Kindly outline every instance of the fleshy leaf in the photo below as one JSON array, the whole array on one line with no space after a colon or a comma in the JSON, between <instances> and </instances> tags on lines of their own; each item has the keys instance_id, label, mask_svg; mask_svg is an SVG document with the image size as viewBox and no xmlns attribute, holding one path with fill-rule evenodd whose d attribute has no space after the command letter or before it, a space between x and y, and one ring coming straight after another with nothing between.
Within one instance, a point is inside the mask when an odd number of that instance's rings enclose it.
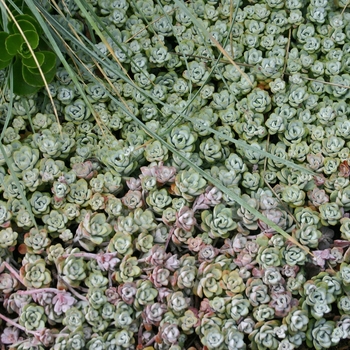
<instances>
[{"instance_id":1,"label":"fleshy leaf","mask_svg":"<svg viewBox=\"0 0 350 350\"><path fill-rule=\"evenodd\" d=\"M44 54L45 60L42 66L41 67L42 70L45 74L52 71L52 69L56 67L56 56L53 52L49 51L41 51L42 54Z\"/></svg>"},{"instance_id":2,"label":"fleshy leaf","mask_svg":"<svg viewBox=\"0 0 350 350\"><path fill-rule=\"evenodd\" d=\"M350 263L350 248L348 248L345 253L343 257L343 261L347 263Z\"/></svg>"},{"instance_id":3,"label":"fleshy leaf","mask_svg":"<svg viewBox=\"0 0 350 350\"><path fill-rule=\"evenodd\" d=\"M29 68L37 68L37 65L35 61L33 56L30 57L22 59L23 66L24 65ZM35 55L40 66L42 66L45 60L45 58L44 54L40 52L36 52Z\"/></svg>"},{"instance_id":4,"label":"fleshy leaf","mask_svg":"<svg viewBox=\"0 0 350 350\"><path fill-rule=\"evenodd\" d=\"M20 15L16 16L16 21L19 22L24 20L31 23L35 28L35 31L40 35L42 34L43 30L33 16L26 14L22 14L24 15ZM13 32L17 32L17 28L15 24L13 22ZM21 27L22 29L22 25L20 25Z\"/></svg>"},{"instance_id":5,"label":"fleshy leaf","mask_svg":"<svg viewBox=\"0 0 350 350\"><path fill-rule=\"evenodd\" d=\"M8 62L12 59L14 55L10 54L7 50L5 44L6 40L9 36L9 34L5 32L0 32L0 47L1 51L0 60L1 61L0 66L2 62Z\"/></svg>"},{"instance_id":6,"label":"fleshy leaf","mask_svg":"<svg viewBox=\"0 0 350 350\"><path fill-rule=\"evenodd\" d=\"M23 37L19 34L12 34L8 36L5 41L5 47L8 54L9 55L13 56L17 54L21 47L21 46L24 42L24 41Z\"/></svg>"},{"instance_id":7,"label":"fleshy leaf","mask_svg":"<svg viewBox=\"0 0 350 350\"><path fill-rule=\"evenodd\" d=\"M16 19L17 23L20 27L23 32L30 31L32 31L37 32L36 27L30 22L24 19L18 20ZM15 34L21 34L16 24L14 22L12 25L12 32Z\"/></svg>"},{"instance_id":8,"label":"fleshy leaf","mask_svg":"<svg viewBox=\"0 0 350 350\"><path fill-rule=\"evenodd\" d=\"M39 90L39 88L28 84L25 82L22 73L22 67L26 67L22 65L21 59L17 59L14 64L13 71L13 78L16 83L13 89L15 94L22 96L23 95L33 94Z\"/></svg>"},{"instance_id":9,"label":"fleshy leaf","mask_svg":"<svg viewBox=\"0 0 350 350\"><path fill-rule=\"evenodd\" d=\"M45 85L39 70L37 70L38 74L34 74L30 69L23 65L22 70L23 78L26 83L31 85L32 86L41 87ZM43 72L46 82L49 83L51 82L55 75L56 71L55 67L50 70L50 71L46 72Z\"/></svg>"},{"instance_id":10,"label":"fleshy leaf","mask_svg":"<svg viewBox=\"0 0 350 350\"><path fill-rule=\"evenodd\" d=\"M32 49L32 50L36 49L39 43L39 37L37 33L33 31L26 31L24 33ZM18 53L23 57L29 58L28 57L32 56L32 54L29 49L27 45L24 40L24 43L22 44L20 49Z\"/></svg>"},{"instance_id":11,"label":"fleshy leaf","mask_svg":"<svg viewBox=\"0 0 350 350\"><path fill-rule=\"evenodd\" d=\"M1 61L0 59L0 69L4 69L5 68L11 63L12 59L11 59L7 61Z\"/></svg>"}]
</instances>

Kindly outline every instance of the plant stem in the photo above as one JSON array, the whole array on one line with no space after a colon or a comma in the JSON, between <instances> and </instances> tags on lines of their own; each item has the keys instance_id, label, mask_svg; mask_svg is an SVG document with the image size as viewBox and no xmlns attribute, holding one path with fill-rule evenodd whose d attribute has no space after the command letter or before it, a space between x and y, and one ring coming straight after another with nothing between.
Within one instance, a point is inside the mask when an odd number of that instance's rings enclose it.
<instances>
[{"instance_id":1,"label":"plant stem","mask_svg":"<svg viewBox=\"0 0 350 350\"><path fill-rule=\"evenodd\" d=\"M109 287L110 289L113 285L112 272L112 270L111 272L109 269L108 274Z\"/></svg>"},{"instance_id":2,"label":"plant stem","mask_svg":"<svg viewBox=\"0 0 350 350\"><path fill-rule=\"evenodd\" d=\"M44 288L42 289L37 289L23 290L19 290L15 293L22 295L30 295L34 293L41 293L48 292L59 293L64 292L55 288Z\"/></svg>"},{"instance_id":3,"label":"plant stem","mask_svg":"<svg viewBox=\"0 0 350 350\"><path fill-rule=\"evenodd\" d=\"M141 323L138 333L138 344L142 346L143 348L142 344L142 340L143 328L143 324Z\"/></svg>"},{"instance_id":4,"label":"plant stem","mask_svg":"<svg viewBox=\"0 0 350 350\"><path fill-rule=\"evenodd\" d=\"M146 347L147 347L153 344L155 341L156 336L152 337L149 341L150 342L148 342L143 346Z\"/></svg>"},{"instance_id":5,"label":"plant stem","mask_svg":"<svg viewBox=\"0 0 350 350\"><path fill-rule=\"evenodd\" d=\"M65 254L61 256L64 258L75 257L79 258L80 257L90 259L96 259L98 256L98 254L88 253L80 252L82 253Z\"/></svg>"},{"instance_id":6,"label":"plant stem","mask_svg":"<svg viewBox=\"0 0 350 350\"><path fill-rule=\"evenodd\" d=\"M166 251L171 239L173 233L175 229L173 228L175 227L172 227L169 232L167 240L165 244L165 248L164 246L165 251Z\"/></svg>"},{"instance_id":7,"label":"plant stem","mask_svg":"<svg viewBox=\"0 0 350 350\"><path fill-rule=\"evenodd\" d=\"M11 266L10 264L5 261L3 263L5 266L11 273L12 274L23 284L24 284L22 279L19 274L17 270L16 272L16 269Z\"/></svg>"},{"instance_id":8,"label":"plant stem","mask_svg":"<svg viewBox=\"0 0 350 350\"><path fill-rule=\"evenodd\" d=\"M38 332L28 330L24 327L20 325L13 320L0 313L0 318L11 325L25 332L33 335L36 336L38 335Z\"/></svg>"},{"instance_id":9,"label":"plant stem","mask_svg":"<svg viewBox=\"0 0 350 350\"><path fill-rule=\"evenodd\" d=\"M59 275L57 275L58 277L69 290L71 293L81 300L86 301L87 301L87 298L83 296L74 290L74 288L73 288Z\"/></svg>"}]
</instances>

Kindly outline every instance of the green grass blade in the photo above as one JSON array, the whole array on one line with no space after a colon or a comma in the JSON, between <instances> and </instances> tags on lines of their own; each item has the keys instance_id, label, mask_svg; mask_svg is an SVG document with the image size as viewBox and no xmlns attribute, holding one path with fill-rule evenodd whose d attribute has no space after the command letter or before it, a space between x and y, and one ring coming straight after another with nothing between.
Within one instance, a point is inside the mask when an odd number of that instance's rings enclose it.
<instances>
[{"instance_id":1,"label":"green grass blade","mask_svg":"<svg viewBox=\"0 0 350 350\"><path fill-rule=\"evenodd\" d=\"M33 2L29 0L24 0L29 8L42 28L52 48L56 55L67 71L76 87L81 95L82 98L93 115L98 119L98 117L92 105L86 96L85 91L77 75L65 58L52 33L50 29L45 21L42 17L38 9Z\"/></svg>"},{"instance_id":2,"label":"green grass blade","mask_svg":"<svg viewBox=\"0 0 350 350\"><path fill-rule=\"evenodd\" d=\"M231 142L237 146L243 149L247 149L251 151L258 152L261 156L270 158L275 161L283 164L287 167L292 167L295 169L313 176L317 176L317 174L303 166L295 163L291 161L283 159L271 154L266 151L257 149L257 148L250 145L246 142L242 140L238 140L227 136L216 130L210 127L207 127L207 130L216 135L220 137ZM82 48L86 53L90 53L91 56L103 66L116 72L118 76L126 82L132 84L132 86L149 99L164 106L166 103L157 99L152 96L146 91L143 90L135 84L126 76L119 70L117 65L113 62L107 59L103 59L93 52L88 50L88 46ZM173 109L174 112L179 113L181 117L187 121L191 122L192 119L184 113L178 112ZM78 43L74 37L69 33L65 31L65 34L69 35L74 43ZM92 79L98 81L96 77L92 76ZM63 27L62 30L66 30Z\"/></svg>"},{"instance_id":3,"label":"green grass blade","mask_svg":"<svg viewBox=\"0 0 350 350\"><path fill-rule=\"evenodd\" d=\"M272 221L267 218L263 215L257 210L248 204L240 197L231 190L225 186L219 181L213 177L196 165L192 163L176 149L165 141L158 135L146 127L144 123L124 109L124 112L128 114L142 129L154 139L155 139L162 143L170 151L181 159L192 168L196 170L200 175L206 179L220 190L230 197L236 202L240 205L272 228L277 232L281 234L283 237L297 245L301 248L306 252L309 253L309 248L305 247L302 245L286 232L283 230ZM122 109L123 107L119 102L112 96L111 97Z\"/></svg>"},{"instance_id":4,"label":"green grass blade","mask_svg":"<svg viewBox=\"0 0 350 350\"><path fill-rule=\"evenodd\" d=\"M171 152L176 155L211 183L234 200L240 205L264 222L287 239L298 245L308 253L308 249L299 244L295 239L258 211L250 206L240 197L231 190L227 188L219 181L211 176L199 167L193 164L176 149L165 141L162 136L156 134L146 127L144 123L135 116L130 113L123 103L115 98L110 90L109 92L111 99L145 131L150 137L159 141ZM76 85L87 105L90 105L86 97L81 83L73 69L68 65L46 23L41 17L39 12L33 4L32 1L26 0L28 5L36 17L41 26L46 29L48 40L67 71L70 75L74 84ZM232 142L238 147L251 150L260 153L261 156L267 157L304 172L315 175L313 172L305 168L290 161L284 160L265 151L259 150L243 141L228 137L217 131L212 128L208 127L209 131ZM122 80L131 84L149 99L164 106L166 103L159 101L152 96L135 85L125 73L120 66L108 59L100 57L96 52L92 54L98 63L105 67L114 69ZM89 5L83 0L76 0L76 3L91 26L96 33L102 40L106 40L98 25L89 11ZM192 17L195 23L196 20L181 1L175 0L178 6L180 7ZM203 35L212 39L209 33L198 22L198 26L201 30ZM215 59L218 64L221 56L226 54L219 48L219 57ZM184 113L179 113L187 122L192 120ZM91 54L89 50L94 47L91 41L86 49ZM72 39L75 43L80 42L72 35ZM91 77L98 81L97 77Z\"/></svg>"},{"instance_id":5,"label":"green grass blade","mask_svg":"<svg viewBox=\"0 0 350 350\"><path fill-rule=\"evenodd\" d=\"M6 10L2 3L0 3L1 19L2 19L1 24L2 22L2 27L1 29L6 32L8 31L8 19Z\"/></svg>"},{"instance_id":6,"label":"green grass blade","mask_svg":"<svg viewBox=\"0 0 350 350\"><path fill-rule=\"evenodd\" d=\"M252 84L247 74L243 72L240 68L233 60L223 48L217 41L206 29L202 24L189 10L184 4L185 3L178 0L174 0L177 6L183 10L191 19L195 25L197 29L200 29L200 33L202 33L203 37L204 37L211 40L225 57L230 61L241 74L246 80Z\"/></svg>"},{"instance_id":7,"label":"green grass blade","mask_svg":"<svg viewBox=\"0 0 350 350\"><path fill-rule=\"evenodd\" d=\"M210 127L207 127L207 130L216 135L235 144L237 146L243 149L247 149L251 151L257 152L263 156L263 157L267 157L275 161L283 164L287 167L292 167L302 172L313 176L317 176L317 174L303 166L295 163L291 161L283 159L269 153L268 151L260 150L250 145L246 142L242 140L238 140L227 136L216 130ZM133 87L137 89L145 96L149 99L164 106L166 103L157 99L152 96L146 91L143 90L127 78L122 72L118 72L115 70L121 79L133 85ZM94 53L90 51L90 54L97 60L100 64L109 69L116 69L117 67L112 62L108 60L104 60ZM191 118L184 113L180 113L181 117L186 120L191 122ZM87 48L83 48L88 54L89 51ZM72 37L72 41L76 38ZM94 78L97 80L96 77L91 77Z\"/></svg>"},{"instance_id":8,"label":"green grass blade","mask_svg":"<svg viewBox=\"0 0 350 350\"><path fill-rule=\"evenodd\" d=\"M10 93L10 100L9 100L7 113L5 123L3 126L3 129L0 135L0 142L1 142L4 136L6 130L12 118L13 103L13 99L14 95L13 93ZM11 92L13 91L13 76L11 72L12 70L12 65L11 65L8 67L9 85L8 89L9 88ZM4 88L5 90L7 87L7 83Z\"/></svg>"}]
</instances>

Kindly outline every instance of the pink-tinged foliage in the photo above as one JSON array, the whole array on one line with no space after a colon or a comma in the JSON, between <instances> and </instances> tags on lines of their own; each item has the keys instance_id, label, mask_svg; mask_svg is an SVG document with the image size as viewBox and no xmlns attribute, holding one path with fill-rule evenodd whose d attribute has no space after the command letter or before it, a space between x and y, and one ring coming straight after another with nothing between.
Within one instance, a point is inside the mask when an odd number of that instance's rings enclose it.
<instances>
[{"instance_id":1,"label":"pink-tinged foliage","mask_svg":"<svg viewBox=\"0 0 350 350\"><path fill-rule=\"evenodd\" d=\"M74 164L72 168L78 178L82 178L86 180L89 180L97 174L96 170L95 170L92 162L90 161L85 161L87 162Z\"/></svg>"},{"instance_id":2,"label":"pink-tinged foliage","mask_svg":"<svg viewBox=\"0 0 350 350\"><path fill-rule=\"evenodd\" d=\"M271 296L271 300L269 304L275 311L275 315L278 317L283 317L287 316L289 312L293 307L298 305L298 300L292 297L292 294L288 291L286 291L282 293L272 293Z\"/></svg>"},{"instance_id":3,"label":"pink-tinged foliage","mask_svg":"<svg viewBox=\"0 0 350 350\"><path fill-rule=\"evenodd\" d=\"M15 277L8 273L1 273L0 276L0 291L1 291L6 294L11 293L18 285L19 284L17 279Z\"/></svg>"},{"instance_id":4,"label":"pink-tinged foliage","mask_svg":"<svg viewBox=\"0 0 350 350\"><path fill-rule=\"evenodd\" d=\"M195 252L199 252L205 245L205 244L200 236L196 236L198 237L192 237L188 239L188 247L190 251Z\"/></svg>"},{"instance_id":5,"label":"pink-tinged foliage","mask_svg":"<svg viewBox=\"0 0 350 350\"><path fill-rule=\"evenodd\" d=\"M314 263L322 268L325 268L325 265L328 260L330 260L334 259L333 255L331 253L331 249L326 249L322 250L319 250L313 251L313 259Z\"/></svg>"},{"instance_id":6,"label":"pink-tinged foliage","mask_svg":"<svg viewBox=\"0 0 350 350\"><path fill-rule=\"evenodd\" d=\"M147 305L145 309L142 314L142 315L144 322L157 326L159 326L159 324L162 319L163 314L167 311L167 306L164 304L159 303L155 303L153 304Z\"/></svg>"},{"instance_id":7,"label":"pink-tinged foliage","mask_svg":"<svg viewBox=\"0 0 350 350\"><path fill-rule=\"evenodd\" d=\"M165 267L171 271L174 271L179 268L180 264L180 262L176 255L172 255L165 261L164 266Z\"/></svg>"},{"instance_id":8,"label":"pink-tinged foliage","mask_svg":"<svg viewBox=\"0 0 350 350\"><path fill-rule=\"evenodd\" d=\"M98 265L102 271L113 271L118 263L120 262L120 258L119 260L116 256L118 254L114 252L112 253L101 253L97 254L96 259Z\"/></svg>"},{"instance_id":9,"label":"pink-tinged foliage","mask_svg":"<svg viewBox=\"0 0 350 350\"><path fill-rule=\"evenodd\" d=\"M134 302L135 296L137 291L136 284L132 282L128 282L118 286L118 292L123 301L127 304L130 305Z\"/></svg>"},{"instance_id":10,"label":"pink-tinged foliage","mask_svg":"<svg viewBox=\"0 0 350 350\"><path fill-rule=\"evenodd\" d=\"M176 214L176 221L175 225L180 228L184 229L186 231L191 231L196 224L197 222L195 217L194 216L194 211L188 207L184 205Z\"/></svg>"},{"instance_id":11,"label":"pink-tinged foliage","mask_svg":"<svg viewBox=\"0 0 350 350\"><path fill-rule=\"evenodd\" d=\"M154 268L151 275L149 279L151 280L151 281L157 288L163 286L167 286L169 282L170 271L166 269L159 266L158 266Z\"/></svg>"},{"instance_id":12,"label":"pink-tinged foliage","mask_svg":"<svg viewBox=\"0 0 350 350\"><path fill-rule=\"evenodd\" d=\"M65 292L61 291L63 292L58 292L54 297L52 301L52 302L54 306L54 311L59 315L66 312L68 309L76 303L76 299L68 292Z\"/></svg>"},{"instance_id":13,"label":"pink-tinged foliage","mask_svg":"<svg viewBox=\"0 0 350 350\"><path fill-rule=\"evenodd\" d=\"M126 181L126 183L127 185L131 191L140 191L141 189L141 179L131 178Z\"/></svg>"},{"instance_id":14,"label":"pink-tinged foliage","mask_svg":"<svg viewBox=\"0 0 350 350\"><path fill-rule=\"evenodd\" d=\"M142 173L143 176L150 176L155 177L157 181L159 184L172 183L175 181L176 169L175 167L169 166L163 166L163 162L160 162L159 165L150 167L141 167L140 169Z\"/></svg>"},{"instance_id":15,"label":"pink-tinged foliage","mask_svg":"<svg viewBox=\"0 0 350 350\"><path fill-rule=\"evenodd\" d=\"M198 254L198 260L201 262L205 261L210 262L212 262L219 253L219 249L215 248L211 245L203 245L201 249Z\"/></svg>"},{"instance_id":16,"label":"pink-tinged foliage","mask_svg":"<svg viewBox=\"0 0 350 350\"><path fill-rule=\"evenodd\" d=\"M125 195L125 196L121 198L122 203L129 209L131 210L142 207L143 206L142 193L140 190L129 190Z\"/></svg>"},{"instance_id":17,"label":"pink-tinged foliage","mask_svg":"<svg viewBox=\"0 0 350 350\"><path fill-rule=\"evenodd\" d=\"M209 209L208 208L210 207L210 201L208 201L205 195L206 194L200 194L195 200L192 206L193 211L195 212L199 210Z\"/></svg>"},{"instance_id":18,"label":"pink-tinged foliage","mask_svg":"<svg viewBox=\"0 0 350 350\"><path fill-rule=\"evenodd\" d=\"M154 245L156 246L153 246L150 252L150 255L146 258L146 262L151 265L159 266L163 266L165 263L165 262L171 255L170 253L166 253L166 252L163 246L158 245Z\"/></svg>"},{"instance_id":19,"label":"pink-tinged foliage","mask_svg":"<svg viewBox=\"0 0 350 350\"><path fill-rule=\"evenodd\" d=\"M20 331L18 328L14 327L7 327L5 328L4 328L2 333L1 336L1 342L4 344L9 345L14 344L19 341L19 337Z\"/></svg>"},{"instance_id":20,"label":"pink-tinged foliage","mask_svg":"<svg viewBox=\"0 0 350 350\"><path fill-rule=\"evenodd\" d=\"M105 294L107 298L107 301L112 304L116 304L119 299L120 301L120 297L119 295L116 287L111 287L107 289L106 288ZM121 287L120 285L119 287Z\"/></svg>"}]
</instances>

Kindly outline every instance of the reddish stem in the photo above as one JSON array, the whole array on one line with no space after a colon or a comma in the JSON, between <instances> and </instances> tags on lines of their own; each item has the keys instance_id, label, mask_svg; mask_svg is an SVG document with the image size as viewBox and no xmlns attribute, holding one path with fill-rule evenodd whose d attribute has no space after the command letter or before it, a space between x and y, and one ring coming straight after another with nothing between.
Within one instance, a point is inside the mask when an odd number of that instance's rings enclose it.
<instances>
[{"instance_id":1,"label":"reddish stem","mask_svg":"<svg viewBox=\"0 0 350 350\"><path fill-rule=\"evenodd\" d=\"M49 292L58 293L63 292L55 288L44 288L42 289L37 289L23 290L19 290L15 293L22 295L30 295L34 293L40 293Z\"/></svg>"},{"instance_id":2,"label":"reddish stem","mask_svg":"<svg viewBox=\"0 0 350 350\"><path fill-rule=\"evenodd\" d=\"M79 257L91 259L96 259L98 256L98 254L89 253L79 252L81 253L65 254L60 257L67 258L71 257L75 257L79 258Z\"/></svg>"},{"instance_id":3,"label":"reddish stem","mask_svg":"<svg viewBox=\"0 0 350 350\"><path fill-rule=\"evenodd\" d=\"M146 347L147 347L153 344L155 341L156 336L152 337L149 341L150 342L148 342L143 346Z\"/></svg>"},{"instance_id":4,"label":"reddish stem","mask_svg":"<svg viewBox=\"0 0 350 350\"><path fill-rule=\"evenodd\" d=\"M141 346L139 347L143 348L142 343L143 326L143 325L144 324L141 324L138 332L138 346Z\"/></svg>"},{"instance_id":5,"label":"reddish stem","mask_svg":"<svg viewBox=\"0 0 350 350\"><path fill-rule=\"evenodd\" d=\"M20 325L13 320L7 317L0 313L0 318L4 320L4 321L17 328L27 333L31 334L35 336L37 336L40 334L37 332L28 330L24 327Z\"/></svg>"},{"instance_id":6,"label":"reddish stem","mask_svg":"<svg viewBox=\"0 0 350 350\"><path fill-rule=\"evenodd\" d=\"M113 285L113 280L112 271L109 270L108 273L108 277L109 285L110 289Z\"/></svg>"},{"instance_id":7,"label":"reddish stem","mask_svg":"<svg viewBox=\"0 0 350 350\"><path fill-rule=\"evenodd\" d=\"M62 277L58 275L58 277L69 290L71 293L81 300L86 301L87 301L87 298L83 296L74 290Z\"/></svg>"},{"instance_id":8,"label":"reddish stem","mask_svg":"<svg viewBox=\"0 0 350 350\"><path fill-rule=\"evenodd\" d=\"M11 273L12 274L23 284L24 284L22 279L19 274L10 264L5 261L3 261L3 263L5 266Z\"/></svg>"}]
</instances>

